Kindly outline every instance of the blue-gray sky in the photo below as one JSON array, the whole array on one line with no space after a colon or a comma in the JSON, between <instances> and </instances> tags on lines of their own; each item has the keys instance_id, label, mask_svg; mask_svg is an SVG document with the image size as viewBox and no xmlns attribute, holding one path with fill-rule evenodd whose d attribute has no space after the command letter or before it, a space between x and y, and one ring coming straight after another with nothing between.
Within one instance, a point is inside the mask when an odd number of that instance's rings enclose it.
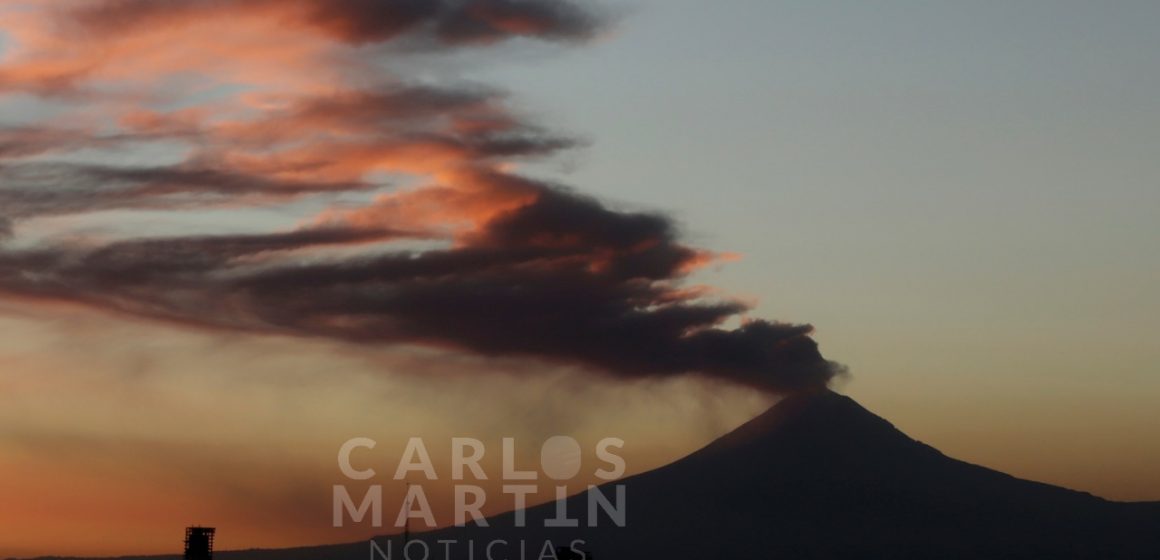
<instances>
[{"instance_id":1,"label":"blue-gray sky","mask_svg":"<svg viewBox=\"0 0 1160 560\"><path fill-rule=\"evenodd\" d=\"M703 276L713 284L761 299L756 315L814 323L824 354L851 366L847 390L919 436L957 454L1028 475L1127 497L1157 497L1160 490L1150 470L1160 461L1160 420L1149 411L1160 394L1160 58L1160 3L1146 2L806 2L657 0L613 4L629 14L613 35L591 47L542 58L516 58L487 70L487 80L506 85L549 119L592 140L567 168L567 181L616 201L671 210L700 245L743 253L744 259Z\"/></svg>"}]
</instances>

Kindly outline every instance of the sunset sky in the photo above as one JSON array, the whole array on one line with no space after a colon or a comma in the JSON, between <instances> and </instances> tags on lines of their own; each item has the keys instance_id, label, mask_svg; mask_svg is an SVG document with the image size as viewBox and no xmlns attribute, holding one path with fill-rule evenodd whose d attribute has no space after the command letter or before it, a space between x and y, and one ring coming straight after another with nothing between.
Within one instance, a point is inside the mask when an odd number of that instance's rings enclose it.
<instances>
[{"instance_id":1,"label":"sunset sky","mask_svg":"<svg viewBox=\"0 0 1160 560\"><path fill-rule=\"evenodd\" d=\"M550 435L571 434L586 445L606 436L623 438L630 473L678 459L798 389L829 385L949 455L1020 476L1123 500L1160 500L1160 250L1160 4L1151 1L883 2L444 0L0 0L0 556L174 553L186 524L217 525L220 549L348 542L383 530L330 527L331 485L342 481L334 457L343 441L361 435L381 442L366 458L389 473L407 437L424 436L439 464L451 436L515 437L525 459Z\"/></svg>"}]
</instances>

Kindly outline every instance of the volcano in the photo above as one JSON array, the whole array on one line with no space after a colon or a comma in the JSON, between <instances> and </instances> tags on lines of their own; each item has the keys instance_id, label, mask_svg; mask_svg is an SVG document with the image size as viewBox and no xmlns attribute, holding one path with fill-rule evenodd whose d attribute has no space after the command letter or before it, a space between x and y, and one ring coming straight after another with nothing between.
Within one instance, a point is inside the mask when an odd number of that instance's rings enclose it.
<instances>
[{"instance_id":1,"label":"volcano","mask_svg":"<svg viewBox=\"0 0 1160 560\"><path fill-rule=\"evenodd\" d=\"M600 487L604 496L615 496L614 484L624 484L626 500L624 528L602 520L596 527L546 528L542 521L555 516L558 503L548 503L525 510L526 524L517 528L514 511L488 519L490 527L453 527L412 536L411 558L449 558L486 559L485 543L503 540L492 552L492 560L540 559L545 542L564 548L579 538L580 547L598 560L655 558L776 559L966 559L1135 559L1160 558L1160 503L1115 503L1084 493L1017 478L948 457L933 448L911 438L849 398L826 390L790 397L740 427L677 462ZM318 547L217 553L218 560L368 559L368 542ZM393 559L404 558L401 535L374 539L377 547ZM589 497L583 492L564 501L567 511L586 511ZM439 540L457 542L455 546L440 545Z\"/></svg>"},{"instance_id":2,"label":"volcano","mask_svg":"<svg viewBox=\"0 0 1160 560\"><path fill-rule=\"evenodd\" d=\"M577 530L596 558L780 558L791 559L868 558L1029 558L1160 558L1160 503L1116 503L1084 493L1021 479L951 458L911 438L849 398L827 390L790 398L682 460L624 480L628 500L626 527ZM552 516L555 510L551 503L529 511L528 519ZM584 495L571 498L567 511L584 510Z\"/></svg>"}]
</instances>

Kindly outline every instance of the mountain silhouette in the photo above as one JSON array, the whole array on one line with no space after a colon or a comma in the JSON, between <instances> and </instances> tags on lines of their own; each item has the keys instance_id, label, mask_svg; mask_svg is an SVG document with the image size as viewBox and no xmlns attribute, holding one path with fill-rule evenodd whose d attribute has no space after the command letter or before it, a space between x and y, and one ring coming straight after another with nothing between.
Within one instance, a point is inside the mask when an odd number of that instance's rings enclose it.
<instances>
[{"instance_id":1,"label":"mountain silhouette","mask_svg":"<svg viewBox=\"0 0 1160 560\"><path fill-rule=\"evenodd\" d=\"M695 523L668 520L684 534L712 536L698 544L684 543L686 551L713 557L846 558L1160 558L1160 504L1127 504L1111 502L1083 493L1021 479L954 459L908 436L847 397L827 391L790 398L681 461L630 480L631 515L643 509L655 517L666 511L704 511L712 515L695 517ZM647 526L649 522L630 518L630 529L635 521ZM665 554L678 553L665 544Z\"/></svg>"},{"instance_id":2,"label":"mountain silhouette","mask_svg":"<svg viewBox=\"0 0 1160 560\"><path fill-rule=\"evenodd\" d=\"M488 519L490 527L453 527L412 536L430 546L431 560L445 557L439 539L457 541L449 558L469 558L465 542L475 542L474 559L486 559L482 545L501 538L509 543L495 550L494 560L540 558L541 545L550 539L552 547L567 546L575 538L598 560L651 558L896 559L1133 559L1160 558L1160 503L1115 503L1085 493L1021 479L951 458L905 434L845 396L827 390L790 397L740 427L677 462L600 487L604 496L615 497L614 484L625 485L626 524L620 528L599 517L597 527L547 528L542 521L556 515L556 502L527 509L525 527L516 527L514 511ZM318 547L215 553L218 560L368 559L369 542ZM379 547L402 559L402 536L376 538ZM567 512L587 512L587 492L565 499ZM422 558L420 545L413 544L415 558ZM523 557L515 543L526 542Z\"/></svg>"}]
</instances>

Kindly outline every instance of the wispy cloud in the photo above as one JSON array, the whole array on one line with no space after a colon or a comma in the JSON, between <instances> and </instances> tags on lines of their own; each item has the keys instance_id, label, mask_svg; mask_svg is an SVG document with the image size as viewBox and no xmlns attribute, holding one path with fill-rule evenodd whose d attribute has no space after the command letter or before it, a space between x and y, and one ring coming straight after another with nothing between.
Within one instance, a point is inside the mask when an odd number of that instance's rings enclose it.
<instances>
[{"instance_id":1,"label":"wispy cloud","mask_svg":"<svg viewBox=\"0 0 1160 560\"><path fill-rule=\"evenodd\" d=\"M208 207L268 207L306 198L361 193L363 199L302 216L296 230L242 235L209 233L162 239L138 233L116 242L80 238L0 250L0 290L10 297L77 302L99 308L200 327L330 338L361 344L420 344L493 356L524 356L589 367L620 377L665 376L696 372L779 392L826 384L839 368L822 358L807 326L747 318L737 329L722 326L749 310L746 304L688 284L688 274L722 257L684 244L674 223L663 215L616 210L565 187L520 173L517 165L576 147L576 139L544 129L522 116L500 90L469 83L432 83L395 69L393 59L478 48L518 39L581 43L599 36L609 18L571 2L516 0L323 1L319 0L194 0L178 3L112 0L22 3L4 25L14 44L0 68L0 91L54 99L70 108L47 123L0 128L0 231L19 238L22 222L40 217L118 209L145 209L189 212ZM176 145L174 162L141 166L125 156L157 141ZM413 248L418 240L436 244L424 251Z\"/></svg>"}]
</instances>

